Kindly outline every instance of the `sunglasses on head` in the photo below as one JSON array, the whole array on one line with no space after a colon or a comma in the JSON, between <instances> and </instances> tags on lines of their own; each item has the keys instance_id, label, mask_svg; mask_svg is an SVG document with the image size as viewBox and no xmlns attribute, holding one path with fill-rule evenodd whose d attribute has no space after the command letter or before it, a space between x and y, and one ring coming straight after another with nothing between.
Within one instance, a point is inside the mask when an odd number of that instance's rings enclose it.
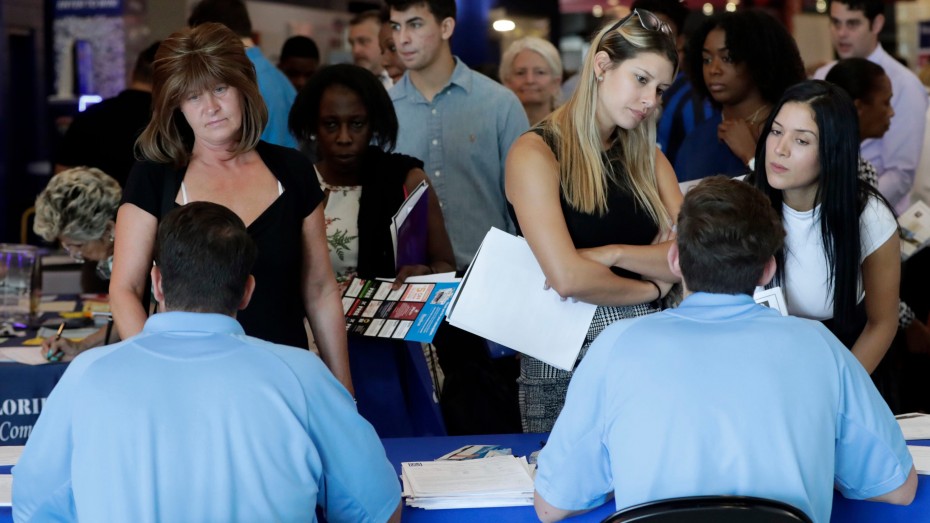
<instances>
[{"instance_id":1,"label":"sunglasses on head","mask_svg":"<svg viewBox=\"0 0 930 523\"><path fill-rule=\"evenodd\" d=\"M672 34L670 27L653 13L646 10L633 9L631 13L617 22L606 32L609 33L625 25L631 21L634 16L638 19L642 28L651 31L658 31L670 35Z\"/></svg>"}]
</instances>

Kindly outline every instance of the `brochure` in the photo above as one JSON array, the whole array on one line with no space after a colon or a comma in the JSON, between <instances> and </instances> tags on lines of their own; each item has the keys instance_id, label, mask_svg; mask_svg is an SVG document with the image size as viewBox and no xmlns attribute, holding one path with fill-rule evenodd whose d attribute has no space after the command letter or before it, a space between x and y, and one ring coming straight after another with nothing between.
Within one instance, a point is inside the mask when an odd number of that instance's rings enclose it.
<instances>
[{"instance_id":1,"label":"brochure","mask_svg":"<svg viewBox=\"0 0 930 523\"><path fill-rule=\"evenodd\" d=\"M392 218L391 229L395 263L395 269L408 265L428 264L428 185L424 180L412 191Z\"/></svg>"},{"instance_id":2,"label":"brochure","mask_svg":"<svg viewBox=\"0 0 930 523\"><path fill-rule=\"evenodd\" d=\"M787 306L784 294L782 288L778 286L768 289L757 287L753 296L755 302L761 305L778 310L782 316L788 316Z\"/></svg>"},{"instance_id":3,"label":"brochure","mask_svg":"<svg viewBox=\"0 0 930 523\"><path fill-rule=\"evenodd\" d=\"M923 201L917 201L910 207L898 218L902 261L907 259L930 243L930 208Z\"/></svg>"},{"instance_id":4,"label":"brochure","mask_svg":"<svg viewBox=\"0 0 930 523\"><path fill-rule=\"evenodd\" d=\"M402 339L407 341L430 342L434 336L444 318L446 309L460 282L455 281L437 282L418 282L409 280L395 291L391 289L393 282L355 278L349 284L342 298L347 330L350 334L381 338Z\"/></svg>"}]
</instances>

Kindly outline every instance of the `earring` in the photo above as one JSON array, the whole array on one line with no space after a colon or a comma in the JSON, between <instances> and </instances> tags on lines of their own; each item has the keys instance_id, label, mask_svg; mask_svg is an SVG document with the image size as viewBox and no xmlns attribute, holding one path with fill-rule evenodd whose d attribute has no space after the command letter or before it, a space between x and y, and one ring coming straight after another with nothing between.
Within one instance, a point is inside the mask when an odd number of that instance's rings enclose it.
<instances>
[{"instance_id":1,"label":"earring","mask_svg":"<svg viewBox=\"0 0 930 523\"><path fill-rule=\"evenodd\" d=\"M115 237L114 233L111 232L109 236L109 242L112 243L115 241Z\"/></svg>"},{"instance_id":2,"label":"earring","mask_svg":"<svg viewBox=\"0 0 930 523\"><path fill-rule=\"evenodd\" d=\"M602 82L604 79L603 75L598 75L596 78L596 79L598 82Z\"/></svg>"}]
</instances>

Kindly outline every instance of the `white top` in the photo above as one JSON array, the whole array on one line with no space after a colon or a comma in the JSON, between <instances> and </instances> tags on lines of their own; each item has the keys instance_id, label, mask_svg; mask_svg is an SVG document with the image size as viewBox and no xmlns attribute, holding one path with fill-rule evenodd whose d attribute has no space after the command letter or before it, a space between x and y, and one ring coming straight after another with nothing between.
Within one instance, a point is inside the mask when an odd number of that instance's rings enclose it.
<instances>
[{"instance_id":1,"label":"white top","mask_svg":"<svg viewBox=\"0 0 930 523\"><path fill-rule=\"evenodd\" d=\"M332 267L341 290L344 291L349 281L357 274L359 239L358 222L360 198L362 191L362 186L336 186L328 184L324 181L318 169L315 169L320 186L326 196L324 213L327 241Z\"/></svg>"},{"instance_id":2,"label":"white top","mask_svg":"<svg viewBox=\"0 0 930 523\"><path fill-rule=\"evenodd\" d=\"M789 314L822 321L833 317L833 293L829 286L829 269L823 246L819 218L819 206L808 212L799 212L783 204L783 221L786 232L785 246L786 250L785 270L786 280L784 287ZM897 231L897 222L889 209L876 198L871 198L860 216L860 264L890 238ZM863 299L865 293L860 280L857 302Z\"/></svg>"}]
</instances>

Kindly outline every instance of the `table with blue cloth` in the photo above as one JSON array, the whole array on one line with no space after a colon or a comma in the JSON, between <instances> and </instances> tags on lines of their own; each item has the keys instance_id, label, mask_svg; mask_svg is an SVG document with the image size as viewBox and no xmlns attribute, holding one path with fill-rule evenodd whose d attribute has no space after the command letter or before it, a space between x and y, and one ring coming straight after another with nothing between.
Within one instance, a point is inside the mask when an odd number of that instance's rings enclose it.
<instances>
[{"instance_id":1,"label":"table with blue cloth","mask_svg":"<svg viewBox=\"0 0 930 523\"><path fill-rule=\"evenodd\" d=\"M0 362L0 445L24 445L35 423L48 396L67 368L67 363L54 363L33 366L14 362ZM35 336L35 330L27 330L25 337L12 337L0 344L0 346L21 346L25 340ZM43 321L58 315L50 313L42 317ZM37 345L33 350L40 351ZM69 299L77 299L71 295Z\"/></svg>"},{"instance_id":2,"label":"table with blue cloth","mask_svg":"<svg viewBox=\"0 0 930 523\"><path fill-rule=\"evenodd\" d=\"M501 445L512 449L515 455L527 455L542 448L549 434L510 434L502 435L434 437L426 438L391 438L381 439L388 456L399 476L402 462L432 460L462 446L473 444ZM835 491L831 523L930 523L930 476L919 475L916 498L910 506L898 506L877 502L846 499ZM474 509L428 510L409 507L404 505L402 519L406 523L456 523L493 521L498 522L539 522L532 506ZM599 522L616 511L613 500L591 511L567 520L571 522ZM930 446L930 440L908 441L909 445Z\"/></svg>"},{"instance_id":3,"label":"table with blue cloth","mask_svg":"<svg viewBox=\"0 0 930 523\"><path fill-rule=\"evenodd\" d=\"M50 392L58 382L67 367L67 363L61 363L33 366L10 362L0 362L0 445L24 445L33 427Z\"/></svg>"},{"instance_id":4,"label":"table with blue cloth","mask_svg":"<svg viewBox=\"0 0 930 523\"><path fill-rule=\"evenodd\" d=\"M487 444L500 445L511 448L516 455L527 455L541 448L549 434L504 434L502 435L430 437L414 438L387 438L382 440L388 457L399 475L401 471L401 462L431 460L448 452L469 444ZM849 500L835 492L831 523L930 523L930 478L920 475L915 499L910 506L897 506L877 502ZM441 522L445 523L486 522L538 522L533 506L477 509L427 510L404 506L402 517L403 522ZM599 522L615 511L612 501L596 509L568 520L574 522ZM0 507L0 523L12 522L11 507ZM911 445L930 446L930 440L909 441ZM0 467L0 474L10 474L10 467Z\"/></svg>"}]
</instances>

